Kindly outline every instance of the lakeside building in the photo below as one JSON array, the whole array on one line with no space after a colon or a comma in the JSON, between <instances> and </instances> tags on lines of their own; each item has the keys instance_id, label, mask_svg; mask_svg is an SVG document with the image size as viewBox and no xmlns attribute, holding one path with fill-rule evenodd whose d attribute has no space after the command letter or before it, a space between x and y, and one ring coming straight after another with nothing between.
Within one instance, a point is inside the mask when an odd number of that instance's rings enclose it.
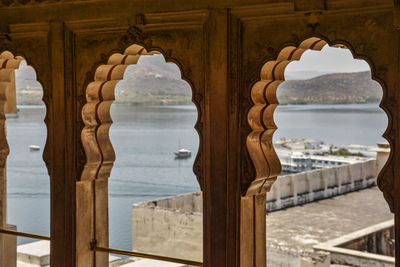
<instances>
[{"instance_id":1,"label":"lakeside building","mask_svg":"<svg viewBox=\"0 0 400 267\"><path fill-rule=\"evenodd\" d=\"M379 149L378 147L353 144L340 146L330 145L325 145L323 141L318 140L302 139L297 138L295 139L284 139L274 142L275 149L281 161L282 169L282 173L295 173L308 171L342 165L368 161L368 160L376 158L376 154Z\"/></svg>"}]
</instances>

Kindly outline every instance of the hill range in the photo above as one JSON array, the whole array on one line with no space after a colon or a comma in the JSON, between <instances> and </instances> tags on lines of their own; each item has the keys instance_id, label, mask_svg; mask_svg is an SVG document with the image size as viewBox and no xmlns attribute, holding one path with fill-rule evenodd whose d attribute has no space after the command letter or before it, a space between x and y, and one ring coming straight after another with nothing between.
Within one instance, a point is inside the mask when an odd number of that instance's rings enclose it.
<instances>
[{"instance_id":1,"label":"hill range","mask_svg":"<svg viewBox=\"0 0 400 267\"><path fill-rule=\"evenodd\" d=\"M125 73L124 79L117 84L116 89L116 99L115 103L134 105L166 105L189 104L191 100L191 89L188 83L182 80L179 68L174 64L170 63L166 64L162 56L156 55L154 56L143 56L137 65L133 65L128 67ZM281 104L333 104L364 103L379 102L382 96L382 90L379 84L371 79L370 72L358 72L354 73L346 73L324 74L314 78L305 80L292 80L283 82L278 89L278 99ZM40 85L36 80L35 74L30 67L23 66L16 75L17 79L17 100L19 105L33 105L42 104L41 99L42 94ZM298 77L300 76L295 74L291 77Z\"/></svg>"},{"instance_id":2,"label":"hill range","mask_svg":"<svg viewBox=\"0 0 400 267\"><path fill-rule=\"evenodd\" d=\"M372 80L370 72L358 72L354 73L344 73L328 74L305 80L297 80L285 81L279 86L277 94L280 104L339 104L362 103L366 103L379 102L382 97L382 89L378 82Z\"/></svg>"}]
</instances>

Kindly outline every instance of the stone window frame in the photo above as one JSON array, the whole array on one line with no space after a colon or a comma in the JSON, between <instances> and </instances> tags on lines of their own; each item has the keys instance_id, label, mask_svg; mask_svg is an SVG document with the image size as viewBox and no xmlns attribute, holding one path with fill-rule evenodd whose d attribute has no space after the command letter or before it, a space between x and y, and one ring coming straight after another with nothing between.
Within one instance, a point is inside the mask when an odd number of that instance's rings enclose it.
<instances>
[{"instance_id":1,"label":"stone window frame","mask_svg":"<svg viewBox=\"0 0 400 267\"><path fill-rule=\"evenodd\" d=\"M114 53L108 59L107 63L97 67L94 76L94 80L86 86L86 102L82 109L82 119L84 126L81 135L81 142L86 155L86 159L80 179L77 183L77 220L76 237L80 239L77 243L87 244L89 239L99 247L109 247L108 182L115 159L115 153L109 135L109 130L112 124L110 109L115 99L115 88L118 82L123 80L125 71L128 66L137 64L141 56L161 54L167 63L173 63L178 66L183 80L190 86L192 94L192 103L195 105L199 120L199 108L194 99L195 92L191 82L182 75L182 69L179 63L167 57L162 50L153 48L146 49L144 45L133 43L126 48L122 53ZM89 266L94 261L97 266L108 266L108 253L97 253L86 249L77 253L77 262L83 266ZM193 171L201 186L199 171L197 167L201 157L197 154L193 167ZM200 136L199 152L201 149L200 131L196 122L195 128ZM88 256L94 252L94 257Z\"/></svg>"},{"instance_id":2,"label":"stone window frame","mask_svg":"<svg viewBox=\"0 0 400 267\"><path fill-rule=\"evenodd\" d=\"M17 56L8 50L0 51L0 211L0 228L3 229L16 231L18 226L7 224L7 158L10 152L9 146L7 140L6 113L16 113L17 109L16 88L15 71L18 70L22 61L26 61L28 66L30 66L24 56ZM4 235L0 235L0 266L16 266L17 262L17 237L12 235ZM46 145L44 149L43 158L47 152L47 134L46 137ZM42 100L47 112L47 106L43 98ZM37 79L36 81L40 83L43 92L43 84ZM48 166L46 162L46 169Z\"/></svg>"}]
</instances>

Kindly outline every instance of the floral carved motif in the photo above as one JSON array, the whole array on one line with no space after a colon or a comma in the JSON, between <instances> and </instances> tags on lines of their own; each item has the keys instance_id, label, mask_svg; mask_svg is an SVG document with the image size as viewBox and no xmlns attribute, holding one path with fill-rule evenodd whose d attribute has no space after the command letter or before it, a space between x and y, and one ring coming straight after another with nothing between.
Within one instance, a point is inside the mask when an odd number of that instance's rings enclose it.
<instances>
[{"instance_id":1,"label":"floral carved motif","mask_svg":"<svg viewBox=\"0 0 400 267\"><path fill-rule=\"evenodd\" d=\"M135 26L131 26L127 31L125 35L121 38L120 45L121 48L125 48L127 46L131 44L137 44L142 45L146 47L152 47L152 43L151 39L148 38L147 34L142 31L139 27Z\"/></svg>"}]
</instances>

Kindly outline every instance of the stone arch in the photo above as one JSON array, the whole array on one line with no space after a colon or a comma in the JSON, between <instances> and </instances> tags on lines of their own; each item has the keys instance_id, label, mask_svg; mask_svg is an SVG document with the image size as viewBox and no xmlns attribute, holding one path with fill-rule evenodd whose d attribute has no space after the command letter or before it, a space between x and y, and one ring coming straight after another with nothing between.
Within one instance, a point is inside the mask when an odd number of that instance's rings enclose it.
<instances>
[{"instance_id":1,"label":"stone arch","mask_svg":"<svg viewBox=\"0 0 400 267\"><path fill-rule=\"evenodd\" d=\"M15 70L18 69L21 62L24 58L14 56L11 52L5 51L0 54L0 128L0 168L5 168L6 163L6 159L9 153L9 149L6 137L6 113L9 113L10 110L16 110L15 87ZM14 100L12 106L8 101L9 95L14 95Z\"/></svg>"},{"instance_id":2,"label":"stone arch","mask_svg":"<svg viewBox=\"0 0 400 267\"><path fill-rule=\"evenodd\" d=\"M17 112L16 103L16 98L15 75L15 70L19 69L20 64L24 59L25 58L19 56L15 56L10 52L6 51L0 54L0 61L1 69L4 70L8 70L8 84L6 92L5 113L15 113Z\"/></svg>"},{"instance_id":3,"label":"stone arch","mask_svg":"<svg viewBox=\"0 0 400 267\"><path fill-rule=\"evenodd\" d=\"M246 145L256 171L256 176L247 187L243 190L246 195L255 195L264 193L269 191L272 185L281 171L281 166L280 161L274 149L272 139L273 135L277 128L273 119L274 112L279 103L276 95L278 87L285 79L284 72L288 64L294 61L299 60L304 52L308 50L320 50L327 44L336 47L346 48L350 50L354 58L363 59L370 65L372 78L380 84L383 90L383 95L380 106L385 112L388 117L388 127L382 136L389 141L391 149L391 154L385 166L382 170L378 177L378 184L393 212L393 201L391 195L393 179L387 175L387 167L391 159L393 152L393 147L388 136L389 129L391 128L391 117L384 105L386 99L385 92L385 85L382 80L376 77L374 66L370 60L366 57L361 55L357 55L350 45L344 42L330 42L322 38L316 37L311 37L301 42L299 46L287 46L281 49L276 59L268 61L262 66L260 73L260 80L255 83L251 89L251 97L253 104L248 113L248 123L252 130L248 136L246 141Z\"/></svg>"},{"instance_id":4,"label":"stone arch","mask_svg":"<svg viewBox=\"0 0 400 267\"><path fill-rule=\"evenodd\" d=\"M196 105L198 116L195 128L199 136L199 152L202 146L201 133L199 122L200 116L198 103L194 99L194 90L191 82L183 76L182 67L174 59L168 58L160 48L148 49L141 45L134 43L121 52L113 53L108 59L106 64L99 65L95 70L94 80L86 86L86 102L82 109L82 118L84 125L81 134L81 142L86 155L86 159L77 187L76 199L77 203L77 220L76 239L77 267L89 266L95 262L97 266L108 266L108 255L104 253L96 253L85 245L94 240L97 245L104 247L108 247L108 181L115 159L115 153L109 137L109 130L112 124L112 119L110 113L111 106L115 99L115 88L118 82L123 79L126 68L130 65L137 64L141 55L162 54L167 63L171 62L177 65L181 72L181 77L192 87L192 102ZM201 154L198 152L193 167L193 171L196 176L201 188L203 188L201 171Z\"/></svg>"},{"instance_id":5,"label":"stone arch","mask_svg":"<svg viewBox=\"0 0 400 267\"><path fill-rule=\"evenodd\" d=\"M0 166L2 161L4 153L1 151L6 151L6 157L8 156L9 150L7 142L5 136L5 122L7 113L15 113L14 110L16 111L16 98L15 75L15 71L18 70L22 61L26 61L28 66L32 66L36 73L36 79L42 87L43 95L42 100L46 108L46 113L44 121L48 130L48 126L49 120L48 115L49 105L48 107L49 100L48 93L46 96L46 92L42 81L38 78L40 77L37 72L35 66L33 66L25 56L15 56L14 53L9 50L5 50L2 52L0 52L0 119L1 123L0 134L0 140L5 140L5 145L0 141ZM50 171L49 164L50 161L48 155L49 153L48 138L46 138L46 143L43 152L43 158L47 166L48 172ZM9 97L11 95L12 100L11 103Z\"/></svg>"},{"instance_id":6,"label":"stone arch","mask_svg":"<svg viewBox=\"0 0 400 267\"><path fill-rule=\"evenodd\" d=\"M130 65L136 64L142 55L152 55L159 54L163 55L166 62L171 62L177 65L182 74L182 68L176 61L166 58L163 53L157 50L148 51L142 45L134 44L125 49L123 53L115 53L110 56L106 64L98 66L94 75L94 81L88 84L86 91L86 103L83 107L82 112L84 127L81 133L81 140L86 156L86 163L82 171L81 180L86 181L96 179L104 179L109 178L115 157L115 154L108 134L112 121L110 114L110 109L111 105L115 99L115 86L122 79L126 69ZM201 188L202 186L201 179L199 179L198 170L194 167L194 172L199 181ZM182 77L190 86L193 94L193 87L189 80ZM197 154L194 166L197 166L200 160ZM198 113L199 109L197 103L193 101L196 106ZM196 128L200 137L200 133L196 124ZM201 141L200 139L199 150L201 146Z\"/></svg>"},{"instance_id":7,"label":"stone arch","mask_svg":"<svg viewBox=\"0 0 400 267\"><path fill-rule=\"evenodd\" d=\"M7 158L10 152L9 146L7 141L6 120L6 113L17 113L16 88L15 71L19 69L22 61L27 61L23 56L16 56L8 50L6 50L0 53L0 228L12 230L16 230L16 226L7 224L7 193L6 189L7 173ZM4 236L0 236L0 262L5 266L16 266L17 253L16 248L16 237ZM46 158L47 151L48 147L46 138L46 143L43 154L43 158ZM48 161L45 160L48 171ZM15 253L15 255L11 255L10 253ZM40 81L41 86L43 87Z\"/></svg>"}]
</instances>

